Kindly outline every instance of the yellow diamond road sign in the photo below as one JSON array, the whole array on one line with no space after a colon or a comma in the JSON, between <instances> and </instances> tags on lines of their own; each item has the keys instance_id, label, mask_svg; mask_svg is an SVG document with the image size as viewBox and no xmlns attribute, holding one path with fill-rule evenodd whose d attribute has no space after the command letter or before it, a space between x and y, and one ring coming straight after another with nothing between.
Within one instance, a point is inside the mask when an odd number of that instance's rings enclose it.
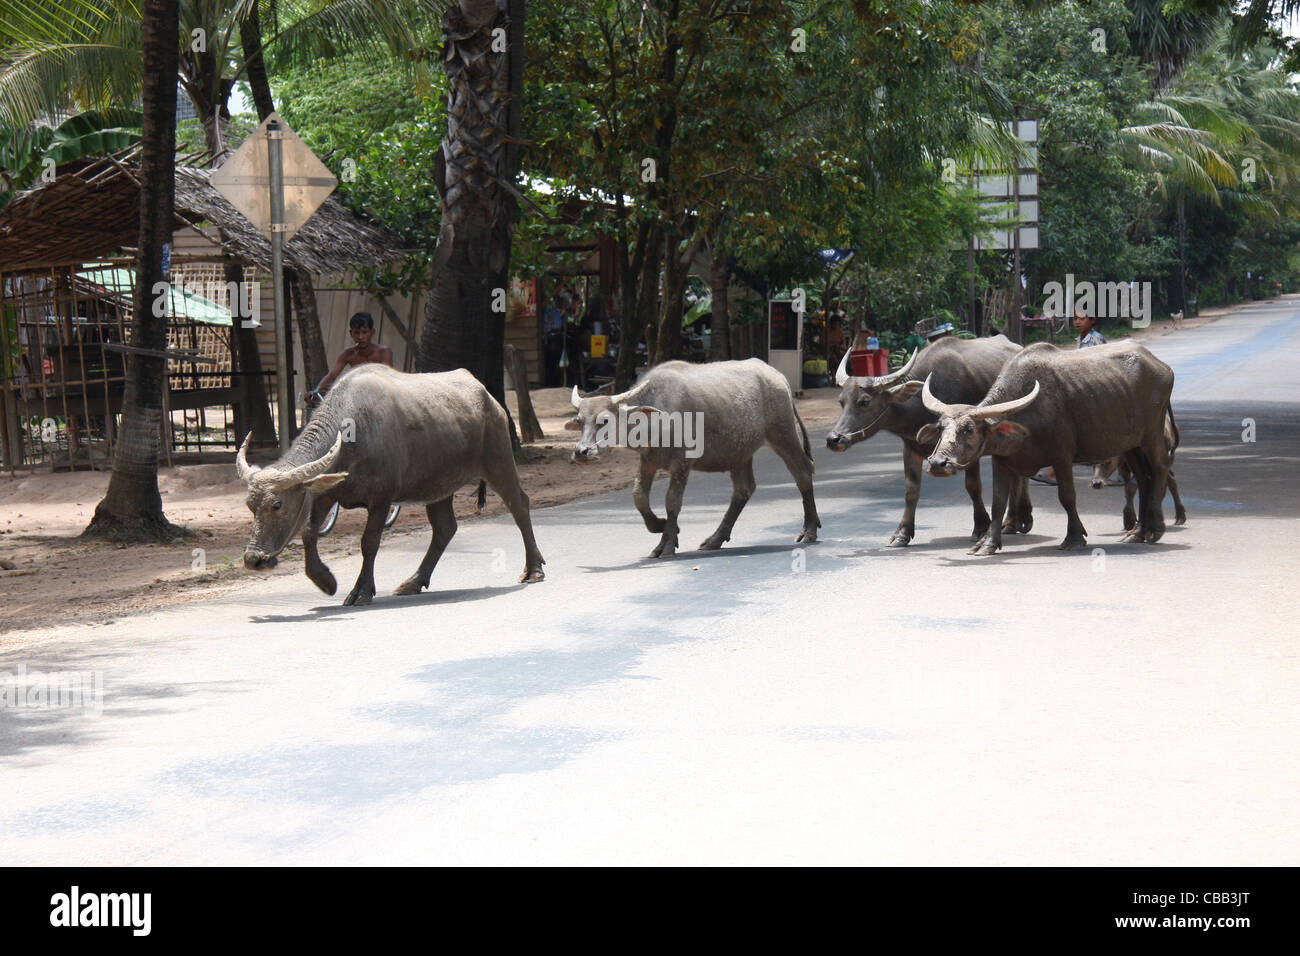
<instances>
[{"instance_id":1,"label":"yellow diamond road sign","mask_svg":"<svg viewBox=\"0 0 1300 956\"><path fill-rule=\"evenodd\" d=\"M211 184L266 236L271 237L270 181L267 124L277 120L281 129L284 207L284 241L288 242L336 188L337 180L328 169L276 113L272 113L221 168L213 172L210 178Z\"/></svg>"}]
</instances>

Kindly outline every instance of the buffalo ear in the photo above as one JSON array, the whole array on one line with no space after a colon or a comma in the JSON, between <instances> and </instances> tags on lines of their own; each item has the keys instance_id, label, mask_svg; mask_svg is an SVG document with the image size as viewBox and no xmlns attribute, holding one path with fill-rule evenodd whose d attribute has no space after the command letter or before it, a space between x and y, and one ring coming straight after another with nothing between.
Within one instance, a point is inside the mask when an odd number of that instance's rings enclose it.
<instances>
[{"instance_id":1,"label":"buffalo ear","mask_svg":"<svg viewBox=\"0 0 1300 956\"><path fill-rule=\"evenodd\" d=\"M924 381L911 380L886 390L891 402L903 402L920 392L924 386Z\"/></svg>"},{"instance_id":2,"label":"buffalo ear","mask_svg":"<svg viewBox=\"0 0 1300 956\"><path fill-rule=\"evenodd\" d=\"M1029 436L1029 430L1020 424L1007 420L1002 420L991 426L985 446L984 451L988 454L1004 456L1014 454Z\"/></svg>"},{"instance_id":3,"label":"buffalo ear","mask_svg":"<svg viewBox=\"0 0 1300 956\"><path fill-rule=\"evenodd\" d=\"M581 420L577 418L567 420L564 424L564 429L567 431L581 431L583 426Z\"/></svg>"},{"instance_id":4,"label":"buffalo ear","mask_svg":"<svg viewBox=\"0 0 1300 956\"><path fill-rule=\"evenodd\" d=\"M934 423L929 423L919 429L915 437L916 443L926 445L932 444L938 440L940 433L938 426Z\"/></svg>"},{"instance_id":5,"label":"buffalo ear","mask_svg":"<svg viewBox=\"0 0 1300 956\"><path fill-rule=\"evenodd\" d=\"M321 475L306 483L306 488L314 494L320 494L326 492L350 477L348 472L342 473L334 473Z\"/></svg>"}]
</instances>

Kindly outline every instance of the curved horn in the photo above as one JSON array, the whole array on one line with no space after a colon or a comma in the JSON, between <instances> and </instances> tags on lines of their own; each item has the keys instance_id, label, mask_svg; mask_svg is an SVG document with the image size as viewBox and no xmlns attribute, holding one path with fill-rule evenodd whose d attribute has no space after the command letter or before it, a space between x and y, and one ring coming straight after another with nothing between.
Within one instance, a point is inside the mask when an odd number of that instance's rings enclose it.
<instances>
[{"instance_id":1,"label":"curved horn","mask_svg":"<svg viewBox=\"0 0 1300 956\"><path fill-rule=\"evenodd\" d=\"M893 385L905 379L915 363L920 349L916 348L910 359L897 371L870 379L870 383L873 387L881 388Z\"/></svg>"},{"instance_id":2,"label":"curved horn","mask_svg":"<svg viewBox=\"0 0 1300 956\"><path fill-rule=\"evenodd\" d=\"M835 382L838 387L843 387L850 377L848 373L848 365L850 349L846 349L836 372Z\"/></svg>"},{"instance_id":3,"label":"curved horn","mask_svg":"<svg viewBox=\"0 0 1300 956\"><path fill-rule=\"evenodd\" d=\"M246 457L246 450L251 439L252 431L250 431L239 448L236 461L237 472L240 479L246 483L256 474L263 469L257 466L250 466Z\"/></svg>"},{"instance_id":4,"label":"curved horn","mask_svg":"<svg viewBox=\"0 0 1300 956\"><path fill-rule=\"evenodd\" d=\"M1025 396L1016 400L985 406L977 406L971 409L971 413L975 418L984 420L1013 414L1023 409L1033 402L1040 390L1039 383L1036 379L1033 389Z\"/></svg>"},{"instance_id":5,"label":"curved horn","mask_svg":"<svg viewBox=\"0 0 1300 956\"><path fill-rule=\"evenodd\" d=\"M576 383L573 387L571 398L571 402L575 408L580 408L581 397Z\"/></svg>"},{"instance_id":6,"label":"curved horn","mask_svg":"<svg viewBox=\"0 0 1300 956\"><path fill-rule=\"evenodd\" d=\"M342 433L339 433L329 451L319 459L297 467L285 472L276 472L271 486L276 489L286 488L296 484L305 483L329 471L333 466L340 453L343 441Z\"/></svg>"},{"instance_id":7,"label":"curved horn","mask_svg":"<svg viewBox=\"0 0 1300 956\"><path fill-rule=\"evenodd\" d=\"M951 416L953 413L953 406L945 404L938 400L933 394L930 387L931 373L925 380L922 393L922 400L926 409L941 417L946 415Z\"/></svg>"}]
</instances>

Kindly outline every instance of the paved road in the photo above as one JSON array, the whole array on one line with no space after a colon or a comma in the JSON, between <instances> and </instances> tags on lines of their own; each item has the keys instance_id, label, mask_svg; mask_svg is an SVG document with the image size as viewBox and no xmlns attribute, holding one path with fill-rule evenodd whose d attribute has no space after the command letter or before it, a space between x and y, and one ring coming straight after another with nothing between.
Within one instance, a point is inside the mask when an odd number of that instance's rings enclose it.
<instances>
[{"instance_id":1,"label":"paved road","mask_svg":"<svg viewBox=\"0 0 1300 956\"><path fill-rule=\"evenodd\" d=\"M913 547L884 550L902 503L898 440L884 436L842 455L817 452L824 541L798 551L799 497L774 456L762 454L758 490L726 551L658 561L626 491L536 513L549 579L527 588L515 584L523 549L506 519L464 526L433 577L437 592L410 599L386 596L417 564L422 539L390 540L379 555L377 604L345 610L298 578L65 636L0 658L0 671L102 673L103 710L0 709L0 827L9 863L717 863L1300 864L1294 808L1297 789L1296 464L1300 459L1300 307L1287 300L1151 343L1179 374L1175 399L1184 438L1176 469L1191 519L1157 546L1120 545L1120 492L1079 490L1094 552L1057 553L1066 521L1049 488L1035 485L1037 526L991 559L965 555L971 515L959 480L925 480ZM730 487L726 476L695 476L687 491L683 543L704 539L722 513ZM359 562L335 567L344 592ZM1242 442L1244 418L1254 419L1256 442Z\"/></svg>"}]
</instances>

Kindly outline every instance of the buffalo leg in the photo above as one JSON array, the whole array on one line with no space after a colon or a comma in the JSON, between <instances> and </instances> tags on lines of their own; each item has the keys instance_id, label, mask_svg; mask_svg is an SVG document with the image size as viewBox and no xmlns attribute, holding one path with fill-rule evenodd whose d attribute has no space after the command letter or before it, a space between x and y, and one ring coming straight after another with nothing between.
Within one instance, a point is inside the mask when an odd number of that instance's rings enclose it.
<instances>
[{"instance_id":1,"label":"buffalo leg","mask_svg":"<svg viewBox=\"0 0 1300 956\"><path fill-rule=\"evenodd\" d=\"M1015 514L1015 531L1021 534L1028 534L1033 525L1032 504L1029 492L1029 482L1027 478L1015 474L1011 478L1011 489L1010 510Z\"/></svg>"},{"instance_id":2,"label":"buffalo leg","mask_svg":"<svg viewBox=\"0 0 1300 956\"><path fill-rule=\"evenodd\" d=\"M980 460L978 456L964 471L965 488L972 501L974 524L970 540L977 543L987 532L991 520L982 498L982 483L980 473ZM1004 526L1004 531L1014 532L1013 509L1008 509L1008 517L1011 527Z\"/></svg>"},{"instance_id":3,"label":"buffalo leg","mask_svg":"<svg viewBox=\"0 0 1300 956\"><path fill-rule=\"evenodd\" d=\"M430 545L415 574L396 588L394 593L398 595L416 594L428 586L432 572L445 549L457 531L458 525L454 512L453 499L449 497L440 501L426 506L426 512L432 528L432 536Z\"/></svg>"},{"instance_id":4,"label":"buffalo leg","mask_svg":"<svg viewBox=\"0 0 1300 956\"><path fill-rule=\"evenodd\" d=\"M813 473L813 461L805 452L801 441L797 437L783 435L779 436L780 441L773 441L769 434L768 443L782 460L794 479L802 498L804 513L804 527L795 542L815 542L817 538L817 530L821 525L815 505L812 477Z\"/></svg>"},{"instance_id":5,"label":"buffalo leg","mask_svg":"<svg viewBox=\"0 0 1300 956\"><path fill-rule=\"evenodd\" d=\"M1134 509L1134 499L1137 493L1138 483L1133 470L1124 459L1120 460L1119 473L1124 482L1125 504L1122 515L1123 527L1126 532L1132 529L1137 525L1136 513Z\"/></svg>"},{"instance_id":6,"label":"buffalo leg","mask_svg":"<svg viewBox=\"0 0 1300 956\"><path fill-rule=\"evenodd\" d=\"M729 538L735 522L756 488L751 458L742 465L732 470L733 491L727 512L717 530L699 546L701 550L715 550L720 548Z\"/></svg>"},{"instance_id":7,"label":"buffalo leg","mask_svg":"<svg viewBox=\"0 0 1300 956\"><path fill-rule=\"evenodd\" d=\"M654 513L651 507L649 497L650 491L657 472L657 466L642 458L633 491L634 504L643 517L647 529L653 534L662 534L665 527L665 521Z\"/></svg>"},{"instance_id":8,"label":"buffalo leg","mask_svg":"<svg viewBox=\"0 0 1300 956\"><path fill-rule=\"evenodd\" d=\"M502 498L511 514L523 539L525 550L525 567L519 579L522 584L542 581L546 577L543 570L544 560L536 543L531 523L529 499L522 489L507 438L504 447L505 454L493 466L485 468L484 478L495 493Z\"/></svg>"},{"instance_id":9,"label":"buffalo leg","mask_svg":"<svg viewBox=\"0 0 1300 956\"><path fill-rule=\"evenodd\" d=\"M1003 519L1008 506L1012 484L1018 477L1014 475L995 458L993 460L993 477L994 481L993 500L993 510L989 526L983 538L972 547L968 553L986 556L994 555L1002 546L1001 536Z\"/></svg>"},{"instance_id":10,"label":"buffalo leg","mask_svg":"<svg viewBox=\"0 0 1300 956\"><path fill-rule=\"evenodd\" d=\"M1174 501L1175 507L1175 525L1182 525L1186 523L1187 518L1186 511L1179 495L1174 474L1171 469L1168 476L1168 487Z\"/></svg>"},{"instance_id":11,"label":"buffalo leg","mask_svg":"<svg viewBox=\"0 0 1300 956\"><path fill-rule=\"evenodd\" d=\"M921 487L923 457L912 451L905 445L903 451L903 464L905 480L905 505L903 515L897 528L887 543L888 547L906 547L915 535L915 514Z\"/></svg>"},{"instance_id":12,"label":"buffalo leg","mask_svg":"<svg viewBox=\"0 0 1300 956\"><path fill-rule=\"evenodd\" d=\"M1076 492L1074 484L1072 462L1068 459L1055 463L1054 468L1057 481L1058 499L1067 515L1067 535L1058 548L1064 550L1086 547L1086 531L1078 514L1076 503Z\"/></svg>"},{"instance_id":13,"label":"buffalo leg","mask_svg":"<svg viewBox=\"0 0 1300 956\"><path fill-rule=\"evenodd\" d=\"M302 533L305 561L305 568L307 576L320 590L329 595L335 594L337 589L336 579L321 559L318 550L319 529L333 501L325 496L316 496L313 502L307 524Z\"/></svg>"},{"instance_id":14,"label":"buffalo leg","mask_svg":"<svg viewBox=\"0 0 1300 956\"><path fill-rule=\"evenodd\" d=\"M1144 528L1145 532L1143 539L1146 543L1154 544L1163 536L1166 527L1163 512L1163 501L1166 493L1170 468L1170 455L1162 432L1153 439L1143 444L1140 451L1148 463L1149 475L1149 486L1147 498L1140 511L1139 528Z\"/></svg>"},{"instance_id":15,"label":"buffalo leg","mask_svg":"<svg viewBox=\"0 0 1300 956\"><path fill-rule=\"evenodd\" d=\"M678 542L679 527L678 522L684 491L689 475L690 467L683 462L677 462L670 468L670 480L665 503L666 514L665 525L660 542L651 553L652 557L669 556L675 554Z\"/></svg>"},{"instance_id":16,"label":"buffalo leg","mask_svg":"<svg viewBox=\"0 0 1300 956\"><path fill-rule=\"evenodd\" d=\"M361 546L363 561L362 568L354 587L345 600L344 605L365 605L370 604L376 592L374 577L374 564L382 535L384 522L391 506L389 501L374 502L368 507L366 525L361 538Z\"/></svg>"}]
</instances>

